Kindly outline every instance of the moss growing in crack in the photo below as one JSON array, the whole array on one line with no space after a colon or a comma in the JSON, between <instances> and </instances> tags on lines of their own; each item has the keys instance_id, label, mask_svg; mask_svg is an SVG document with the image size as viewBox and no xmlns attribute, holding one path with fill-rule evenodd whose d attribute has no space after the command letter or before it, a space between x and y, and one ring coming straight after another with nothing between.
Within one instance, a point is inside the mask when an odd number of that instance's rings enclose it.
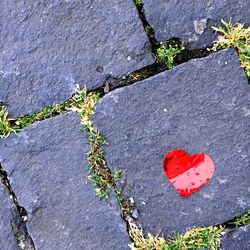
<instances>
[{"instance_id":1,"label":"moss growing in crack","mask_svg":"<svg viewBox=\"0 0 250 250\"><path fill-rule=\"evenodd\" d=\"M6 107L4 106L0 106L0 138L4 138L8 136L11 133L16 133L20 131L25 127L29 126L35 122L43 120L60 114L64 111L68 109L70 106L70 101L66 101L66 102L59 104L54 105L56 106L46 107L44 108L32 115L25 115L17 119L14 119L8 118L8 111Z\"/></svg>"},{"instance_id":2,"label":"moss growing in crack","mask_svg":"<svg viewBox=\"0 0 250 250\"><path fill-rule=\"evenodd\" d=\"M65 103L57 104L54 106L49 107L49 106L44 108L32 115L25 115L16 120L15 123L17 130L20 129L25 128L23 127L29 126L35 122L50 118L56 116L60 114L68 108L69 108L69 103L66 101Z\"/></svg>"},{"instance_id":3,"label":"moss growing in crack","mask_svg":"<svg viewBox=\"0 0 250 250\"><path fill-rule=\"evenodd\" d=\"M248 210L248 211L237 217L227 223L227 224L236 226L237 227L246 225L250 223L250 210Z\"/></svg>"},{"instance_id":4,"label":"moss growing in crack","mask_svg":"<svg viewBox=\"0 0 250 250\"><path fill-rule=\"evenodd\" d=\"M167 44L161 44L160 48L157 49L156 55L156 59L159 63L163 63L166 65L167 69L171 69L172 68L176 65L175 60L176 56L184 50L185 48L183 44L177 43L168 42Z\"/></svg>"},{"instance_id":5,"label":"moss growing in crack","mask_svg":"<svg viewBox=\"0 0 250 250\"><path fill-rule=\"evenodd\" d=\"M237 24L228 23L221 19L222 25L221 27L213 27L213 29L221 34L221 35L218 36L218 40L215 44L213 48L215 50L227 48L235 48L238 52L241 64L241 65L244 69L249 80L250 78L250 27L246 28L245 28L243 24L235 23Z\"/></svg>"},{"instance_id":6,"label":"moss growing in crack","mask_svg":"<svg viewBox=\"0 0 250 250\"><path fill-rule=\"evenodd\" d=\"M213 250L219 249L220 243L220 238L222 233L224 229L225 228L221 226L219 227L214 227L210 226L212 227L196 228L191 230L187 232L183 235L177 235L169 244L168 249L172 250L177 249L183 250L186 249L205 249L207 248Z\"/></svg>"},{"instance_id":7,"label":"moss growing in crack","mask_svg":"<svg viewBox=\"0 0 250 250\"><path fill-rule=\"evenodd\" d=\"M121 178L121 170L116 170L112 173L109 168L108 168L104 158L104 153L102 147L103 145L107 144L106 140L102 136L99 131L95 130L91 118L94 113L94 108L96 104L101 97L101 92L97 91L87 93L86 89L81 90L78 88L76 95L72 97L71 102L71 109L76 111L80 113L82 123L84 126L89 136L89 140L91 147L87 155L89 162L88 169L89 167L89 179L95 186L97 195L101 198L108 198L109 192L116 190L117 192L115 182Z\"/></svg>"},{"instance_id":8,"label":"moss growing in crack","mask_svg":"<svg viewBox=\"0 0 250 250\"><path fill-rule=\"evenodd\" d=\"M158 236L153 236L150 234L148 234L148 237L144 237L142 230L134 223L129 223L130 231L130 235L134 242L130 247L137 250L184 250L189 249L191 250L207 248L212 250L219 249L220 243L220 238L222 233L224 229L222 226L218 227L213 227L195 228L189 231L182 235L176 235L174 238L167 240L162 237Z\"/></svg>"}]
</instances>

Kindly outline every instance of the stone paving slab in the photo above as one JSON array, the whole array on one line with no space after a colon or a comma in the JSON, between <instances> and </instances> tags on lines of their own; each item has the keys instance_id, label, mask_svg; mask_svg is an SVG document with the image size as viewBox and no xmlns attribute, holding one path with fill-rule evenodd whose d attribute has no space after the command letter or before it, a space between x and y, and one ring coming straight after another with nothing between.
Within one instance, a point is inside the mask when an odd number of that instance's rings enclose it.
<instances>
[{"instance_id":1,"label":"stone paving slab","mask_svg":"<svg viewBox=\"0 0 250 250\"><path fill-rule=\"evenodd\" d=\"M221 18L228 22L231 18L232 20L250 25L249 0L222 0L218 1L214 0L194 0L190 1L168 0L170 1L162 0L143 0L146 17L155 32L156 38L162 41L175 37L179 38L186 43L188 43L191 48L201 48L210 46L215 39L216 35L211 28L211 26L216 26L220 24Z\"/></svg>"},{"instance_id":2,"label":"stone paving slab","mask_svg":"<svg viewBox=\"0 0 250 250\"><path fill-rule=\"evenodd\" d=\"M146 232L157 233L161 230L166 236L175 232L183 232L194 226L213 225L224 222L244 212L250 208L249 163L250 147L250 87L243 70L239 65L238 56L234 50L228 49L211 55L205 58L192 60L173 69L130 86L115 90L104 97L97 105L93 121L109 143L105 148L105 156L110 169L120 168L127 174L123 186L125 194L134 197L139 212L140 220ZM188 198L181 198L164 174L163 163L165 154L177 148L183 149L192 154L203 152L209 155L214 159L216 168L214 177L202 188Z\"/></svg>"},{"instance_id":3,"label":"stone paving slab","mask_svg":"<svg viewBox=\"0 0 250 250\"><path fill-rule=\"evenodd\" d=\"M1 25L0 34L0 101L7 105L11 116L21 116L27 113L31 114L45 106L65 101L75 92L76 84L86 85L89 90L101 86L110 77L119 77L154 62L149 49L149 43L136 9L132 1L124 1L100 0L96 1L88 0L82 1L78 0L70 1L61 0L51 1L41 0L37 1L27 0L16 1L2 0L1 5L0 21Z\"/></svg>"},{"instance_id":4,"label":"stone paving slab","mask_svg":"<svg viewBox=\"0 0 250 250\"><path fill-rule=\"evenodd\" d=\"M19 204L26 209L28 216L27 229L34 242L36 249L56 250L69 249L127 249L129 242L125 226L121 219L117 208L99 200L95 193L93 185L87 181L87 160L85 155L89 148L87 141L87 135L84 131L80 131L81 127L78 114L72 112L50 119L36 123L26 128L17 135L12 135L6 139L0 141L0 160L4 168L8 173L12 187L17 197Z\"/></svg>"},{"instance_id":5,"label":"stone paving slab","mask_svg":"<svg viewBox=\"0 0 250 250\"><path fill-rule=\"evenodd\" d=\"M221 249L224 250L249 250L250 248L250 225L247 225L247 226L234 229L227 230L225 235L222 237L221 244Z\"/></svg>"},{"instance_id":6,"label":"stone paving slab","mask_svg":"<svg viewBox=\"0 0 250 250\"><path fill-rule=\"evenodd\" d=\"M15 237L13 231L12 227L14 227L19 221L18 217L18 213L10 198L6 188L0 181L0 233L0 249L5 250L18 250L19 248Z\"/></svg>"}]
</instances>

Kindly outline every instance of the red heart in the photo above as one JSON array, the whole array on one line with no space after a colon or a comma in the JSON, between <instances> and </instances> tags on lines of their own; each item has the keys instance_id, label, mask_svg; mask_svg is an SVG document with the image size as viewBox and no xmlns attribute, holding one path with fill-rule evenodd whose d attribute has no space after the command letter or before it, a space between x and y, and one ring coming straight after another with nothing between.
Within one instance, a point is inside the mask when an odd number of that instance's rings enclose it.
<instances>
[{"instance_id":1,"label":"red heart","mask_svg":"<svg viewBox=\"0 0 250 250\"><path fill-rule=\"evenodd\" d=\"M186 152L180 149L176 149L166 155L164 161L164 167L166 174L170 181L182 197L187 197L198 190L208 182L212 177L214 175L215 167L213 160L208 155L203 153L199 153L194 155L190 155Z\"/></svg>"}]
</instances>

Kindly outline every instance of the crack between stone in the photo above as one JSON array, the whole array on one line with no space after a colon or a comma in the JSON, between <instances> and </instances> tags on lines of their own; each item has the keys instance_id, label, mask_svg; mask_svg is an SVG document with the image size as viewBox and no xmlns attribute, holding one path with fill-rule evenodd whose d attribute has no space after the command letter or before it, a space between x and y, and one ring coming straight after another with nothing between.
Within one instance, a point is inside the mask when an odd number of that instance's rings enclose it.
<instances>
[{"instance_id":1,"label":"crack between stone","mask_svg":"<svg viewBox=\"0 0 250 250\"><path fill-rule=\"evenodd\" d=\"M100 91L104 93L104 95L109 92L111 92L116 89L119 88L132 85L133 84L147 79L151 77L166 71L170 70L172 69L167 69L165 65L156 61L152 64L141 68L134 71L122 77L114 78L116 77L110 77L102 86L97 88L90 91L88 92L97 91L95 90ZM197 58L202 58L207 56L216 52L212 51L208 51L207 49L192 49L194 50L185 49L185 50L176 56L176 66L187 62L190 60ZM166 43L171 43L172 41L173 40L170 40ZM175 40L177 39L176 37Z\"/></svg>"},{"instance_id":2,"label":"crack between stone","mask_svg":"<svg viewBox=\"0 0 250 250\"><path fill-rule=\"evenodd\" d=\"M152 52L155 53L160 44L157 39L156 39L154 30L150 24L147 20L145 13L144 6L143 8L143 3L139 4L134 4L138 12L139 17L142 23L146 34L150 43Z\"/></svg>"},{"instance_id":3,"label":"crack between stone","mask_svg":"<svg viewBox=\"0 0 250 250\"><path fill-rule=\"evenodd\" d=\"M218 226L222 226L226 229L235 229L244 227L248 225L250 225L250 222L239 225L237 225L231 222L233 221L237 218L244 214L243 212L242 214L231 219L223 223L218 225ZM248 211L250 210L246 210L245 213Z\"/></svg>"},{"instance_id":4,"label":"crack between stone","mask_svg":"<svg viewBox=\"0 0 250 250\"><path fill-rule=\"evenodd\" d=\"M8 192L10 198L17 210L20 223L16 222L13 226L12 224L12 231L20 249L25 250L36 250L34 243L31 237L28 232L26 225L26 223L28 219L26 210L21 206L19 204L17 200L17 198L11 186L8 176L7 172L4 169L1 163L0 164L0 181L6 188Z\"/></svg>"}]
</instances>

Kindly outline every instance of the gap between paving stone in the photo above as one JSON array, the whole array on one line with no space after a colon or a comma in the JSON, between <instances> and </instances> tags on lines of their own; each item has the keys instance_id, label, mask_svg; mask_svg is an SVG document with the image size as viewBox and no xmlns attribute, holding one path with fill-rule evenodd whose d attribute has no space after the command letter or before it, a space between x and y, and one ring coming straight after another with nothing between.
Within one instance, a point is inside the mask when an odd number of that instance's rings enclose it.
<instances>
[{"instance_id":1,"label":"gap between paving stone","mask_svg":"<svg viewBox=\"0 0 250 250\"><path fill-rule=\"evenodd\" d=\"M154 29L152 28L145 15L144 6L143 8L143 3L139 4L135 4L135 1L134 3L137 9L138 13L139 16L144 28L144 30L150 42L151 46L151 51L154 53L156 53L156 51L159 46L159 41L156 39Z\"/></svg>"},{"instance_id":2,"label":"gap between paving stone","mask_svg":"<svg viewBox=\"0 0 250 250\"><path fill-rule=\"evenodd\" d=\"M8 189L8 194L10 199L15 207L17 212L18 212L19 219L15 221L17 223L14 225L12 225L12 231L17 241L19 247L24 250L35 250L35 246L31 237L28 232L26 225L27 219L28 221L27 214L27 213L24 208L19 205L15 194L11 186L8 176L1 163L0 164L0 184L2 183L6 188L7 191Z\"/></svg>"}]
</instances>

